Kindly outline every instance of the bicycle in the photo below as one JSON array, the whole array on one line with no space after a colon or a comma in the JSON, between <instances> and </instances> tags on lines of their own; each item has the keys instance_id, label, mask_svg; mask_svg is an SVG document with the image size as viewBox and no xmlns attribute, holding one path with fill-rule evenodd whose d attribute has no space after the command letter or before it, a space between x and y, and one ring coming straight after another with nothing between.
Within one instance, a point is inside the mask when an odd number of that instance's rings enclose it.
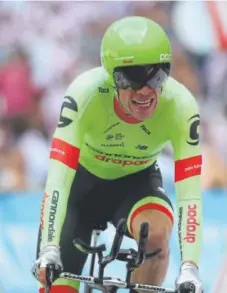
<instances>
[{"instance_id":1,"label":"bicycle","mask_svg":"<svg viewBox=\"0 0 227 293\"><path fill-rule=\"evenodd\" d=\"M94 288L100 290L104 293L117 293L118 288L143 291L147 291L169 293L195 293L195 288L193 284L189 283L184 286L184 289L178 289L180 290L145 284L135 283L131 283L130 280L132 272L142 264L145 260L153 257L160 253L161 249L157 249L151 253L146 253L146 245L148 234L148 230L149 226L147 222L141 224L140 233L137 252L135 249L120 249L121 245L126 229L126 223L125 219L121 219L118 223L109 255L104 256L103 253L106 249L105 243L97 246L97 241L100 233L106 229L106 227L101 227L93 230L92 241L94 244L90 246L78 238L74 239L73 242L74 246L82 252L87 254L91 254L92 258L89 272L90 276L72 274L67 272L56 272L55 265L48 265L46 272L46 277L47 283L45 289L45 293L49 293L53 282L58 278L61 278L80 281L86 283L85 293L91 293ZM104 277L104 271L107 265L115 260L126 262L126 275L125 280L114 277ZM95 260L96 254L98 257L98 277L93 276L94 272Z\"/></svg>"}]
</instances>

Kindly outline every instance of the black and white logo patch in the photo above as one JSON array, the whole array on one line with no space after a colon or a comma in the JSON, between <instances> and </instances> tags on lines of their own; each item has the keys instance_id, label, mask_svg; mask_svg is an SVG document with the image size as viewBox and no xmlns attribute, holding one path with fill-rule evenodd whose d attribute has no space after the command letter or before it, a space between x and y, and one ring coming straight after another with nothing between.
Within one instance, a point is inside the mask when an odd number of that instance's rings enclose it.
<instances>
[{"instance_id":1,"label":"black and white logo patch","mask_svg":"<svg viewBox=\"0 0 227 293\"><path fill-rule=\"evenodd\" d=\"M68 126L69 125L72 123L72 119L69 118L65 116L64 111L64 109L68 109L73 111L78 112L78 106L76 101L70 96L65 96L64 99L64 101L62 105L60 113L60 117L58 125L59 128Z\"/></svg>"},{"instance_id":2,"label":"black and white logo patch","mask_svg":"<svg viewBox=\"0 0 227 293\"><path fill-rule=\"evenodd\" d=\"M195 146L199 144L199 132L200 120L200 116L201 115L197 114L193 116L188 120L191 124L190 123L189 133L189 137L190 139L186 142L190 145Z\"/></svg>"}]
</instances>

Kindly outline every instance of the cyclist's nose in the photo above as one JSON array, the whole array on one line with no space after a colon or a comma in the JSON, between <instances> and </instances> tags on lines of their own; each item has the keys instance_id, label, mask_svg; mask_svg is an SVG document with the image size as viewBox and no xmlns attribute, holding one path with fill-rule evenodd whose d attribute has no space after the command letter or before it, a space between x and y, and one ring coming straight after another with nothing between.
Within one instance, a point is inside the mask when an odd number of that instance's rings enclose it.
<instances>
[{"instance_id":1,"label":"cyclist's nose","mask_svg":"<svg viewBox=\"0 0 227 293\"><path fill-rule=\"evenodd\" d=\"M146 85L147 86L142 87L141 89L137 90L137 93L143 95L147 95L153 91L153 89Z\"/></svg>"}]
</instances>

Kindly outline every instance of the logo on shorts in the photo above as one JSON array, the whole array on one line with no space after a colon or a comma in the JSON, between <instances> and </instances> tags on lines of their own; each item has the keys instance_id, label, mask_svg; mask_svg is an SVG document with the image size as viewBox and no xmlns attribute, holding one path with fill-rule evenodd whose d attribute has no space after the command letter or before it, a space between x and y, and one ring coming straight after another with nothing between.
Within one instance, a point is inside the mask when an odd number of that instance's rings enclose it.
<instances>
[{"instance_id":1,"label":"logo on shorts","mask_svg":"<svg viewBox=\"0 0 227 293\"><path fill-rule=\"evenodd\" d=\"M165 194L166 193L164 189L162 187L158 187L158 189L161 193Z\"/></svg>"},{"instance_id":2,"label":"logo on shorts","mask_svg":"<svg viewBox=\"0 0 227 293\"><path fill-rule=\"evenodd\" d=\"M155 165L155 169L158 170L160 169L158 163L156 161ZM159 188L160 188L160 187L159 186Z\"/></svg>"}]
</instances>

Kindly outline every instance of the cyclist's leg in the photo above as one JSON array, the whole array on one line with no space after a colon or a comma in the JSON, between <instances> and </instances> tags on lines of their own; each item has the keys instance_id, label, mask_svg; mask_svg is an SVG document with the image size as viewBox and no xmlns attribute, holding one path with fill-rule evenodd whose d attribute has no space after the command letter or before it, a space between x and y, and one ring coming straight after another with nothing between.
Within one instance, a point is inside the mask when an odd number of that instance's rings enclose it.
<instances>
[{"instance_id":1,"label":"cyclist's leg","mask_svg":"<svg viewBox=\"0 0 227 293\"><path fill-rule=\"evenodd\" d=\"M162 180L160 171L156 164L151 167L136 174L130 175L122 186L124 186L124 192L127 192L127 198L117 212L114 218L114 224L122 217L127 218L128 232L135 240L138 240L140 227L142 222L149 222L149 233L147 247L147 251L150 252L157 248L163 249L159 255L149 260L146 260L142 266L134 272L132 279L133 282L157 285L161 285L164 280L167 271L169 260L169 242L172 230L173 222L173 213L172 206L168 198L165 194L162 188Z\"/></svg>"},{"instance_id":2,"label":"cyclist's leg","mask_svg":"<svg viewBox=\"0 0 227 293\"><path fill-rule=\"evenodd\" d=\"M91 219L88 217L84 217L85 214L87 216L86 205L84 202L84 197L94 196L93 191L94 187L97 182L96 178L91 175L91 177L81 166L78 170L73 183L69 197L66 214L64 222L61 233L60 240L61 256L64 268L64 272L69 272L75 274L81 274L82 271L87 258L85 254L81 252L73 246L73 239L76 237L81 238L85 243L90 243L92 229L94 218ZM54 282L50 293L75 293L79 291L79 282L60 278ZM37 253L39 252L40 242L41 238L39 232L39 237ZM40 287L40 293L44 293L44 289L42 285Z\"/></svg>"}]
</instances>

